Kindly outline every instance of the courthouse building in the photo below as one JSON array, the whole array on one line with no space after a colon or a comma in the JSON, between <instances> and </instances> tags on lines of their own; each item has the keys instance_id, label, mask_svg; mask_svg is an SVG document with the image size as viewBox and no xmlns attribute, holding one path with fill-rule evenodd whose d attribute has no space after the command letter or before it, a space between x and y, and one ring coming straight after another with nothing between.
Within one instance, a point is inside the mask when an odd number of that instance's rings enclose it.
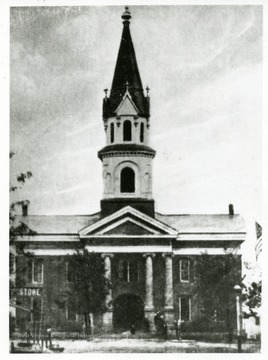
<instances>
[{"instance_id":1,"label":"courthouse building","mask_svg":"<svg viewBox=\"0 0 268 360\"><path fill-rule=\"evenodd\" d=\"M154 329L154 316L157 311L162 311L169 326L178 319L188 322L198 319L199 314L198 295L196 288L197 277L195 271L196 260L205 252L212 256L224 255L229 250L235 251L240 262L240 247L246 236L244 222L240 215L234 214L232 206L224 215L166 215L156 212L152 189L153 175L153 162L157 152L149 146L150 130L154 120L150 118L150 107L149 88L143 89L130 32L130 13L127 7L122 16L123 26L122 36L110 92L106 91L103 101L103 125L106 138L106 146L97 153L102 165L103 197L100 201L100 212L91 215L49 216L36 216L27 214L27 209L15 220L25 222L34 233L17 237L15 243L23 245L24 251L32 254L28 266L28 282L18 294L17 299L22 307L34 309L42 308L45 316L44 321L59 331L72 331L81 329L81 319L68 299L68 288L71 280L68 267L68 255L82 249L102 255L106 269L106 274L111 280L112 287L107 295L108 310L94 319L95 325L106 331L113 331L129 328L133 322L139 327L146 321ZM17 308L16 313L17 327L23 327L27 321L31 324L33 320L31 314Z\"/></svg>"}]
</instances>

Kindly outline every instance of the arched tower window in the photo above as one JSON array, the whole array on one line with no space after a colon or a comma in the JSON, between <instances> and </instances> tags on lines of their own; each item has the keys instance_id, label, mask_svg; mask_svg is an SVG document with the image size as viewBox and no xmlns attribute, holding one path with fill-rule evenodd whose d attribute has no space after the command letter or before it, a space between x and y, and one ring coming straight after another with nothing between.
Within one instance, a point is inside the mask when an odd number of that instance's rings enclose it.
<instances>
[{"instance_id":1,"label":"arched tower window","mask_svg":"<svg viewBox=\"0 0 268 360\"><path fill-rule=\"evenodd\" d=\"M132 139L132 126L131 121L127 120L123 123L123 141L131 141Z\"/></svg>"},{"instance_id":2,"label":"arched tower window","mask_svg":"<svg viewBox=\"0 0 268 360\"><path fill-rule=\"evenodd\" d=\"M144 123L141 123L140 126L140 142L144 142Z\"/></svg>"},{"instance_id":3,"label":"arched tower window","mask_svg":"<svg viewBox=\"0 0 268 360\"><path fill-rule=\"evenodd\" d=\"M113 143L114 141L114 123L111 123L110 130L110 142Z\"/></svg>"},{"instance_id":4,"label":"arched tower window","mask_svg":"<svg viewBox=\"0 0 268 360\"><path fill-rule=\"evenodd\" d=\"M121 193L134 193L135 191L135 173L131 168L127 167L126 167L121 170L120 184L120 189Z\"/></svg>"}]
</instances>

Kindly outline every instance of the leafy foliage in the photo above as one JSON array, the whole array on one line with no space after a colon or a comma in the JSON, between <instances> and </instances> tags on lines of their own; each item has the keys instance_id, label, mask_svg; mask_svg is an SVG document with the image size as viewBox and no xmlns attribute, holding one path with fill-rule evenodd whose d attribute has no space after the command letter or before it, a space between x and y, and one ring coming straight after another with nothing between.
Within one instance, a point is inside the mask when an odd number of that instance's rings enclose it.
<instances>
[{"instance_id":1,"label":"leafy foliage","mask_svg":"<svg viewBox=\"0 0 268 360\"><path fill-rule=\"evenodd\" d=\"M9 281L10 301L13 305L16 300L16 288L25 286L26 281L24 275L28 266L28 261L27 259L31 257L31 254L24 254L23 249L23 245L19 243L14 244L15 236L28 235L32 235L36 233L30 229L28 225L21 221L17 221L17 210L16 212L18 206L26 206L30 203L28 200L10 202L9 215L10 255L9 264L9 275L10 273ZM16 178L16 184L10 184L9 190L10 194L19 191L25 183L28 180L32 177L32 173L29 171L19 174ZM15 258L19 255L25 257L25 261L21 262L19 266ZM11 151L8 158L12 159L15 153Z\"/></svg>"},{"instance_id":2,"label":"leafy foliage","mask_svg":"<svg viewBox=\"0 0 268 360\"><path fill-rule=\"evenodd\" d=\"M106 309L105 299L111 285L109 280L105 275L105 271L104 262L100 254L90 253L86 250L82 252L77 251L75 255L70 255L68 261L69 271L73 285L72 298L72 302L76 308L77 313L85 315L85 322L88 326L88 313L95 313L104 312Z\"/></svg>"},{"instance_id":3,"label":"leafy foliage","mask_svg":"<svg viewBox=\"0 0 268 360\"><path fill-rule=\"evenodd\" d=\"M17 211L16 213L16 211L18 206L22 207L24 206L28 206L30 202L28 201L30 200L22 200L20 201L11 202L10 204L9 217L9 226L10 240L11 244L13 242L16 235L33 235L35 232L30 229L27 224L24 223L20 221L21 222L16 222ZM10 194L15 192L21 189L26 182L28 180L33 176L31 171L27 171L24 173L20 173L16 178L16 184L10 184L9 190ZM11 151L9 155L10 159L15 155L15 153Z\"/></svg>"},{"instance_id":4,"label":"leafy foliage","mask_svg":"<svg viewBox=\"0 0 268 360\"><path fill-rule=\"evenodd\" d=\"M244 303L248 310L244 312L244 318L248 318L252 316L254 317L258 316L258 314L257 310L261 305L262 281L258 281L260 282L252 282L246 289L243 295L243 299Z\"/></svg>"},{"instance_id":5,"label":"leafy foliage","mask_svg":"<svg viewBox=\"0 0 268 360\"><path fill-rule=\"evenodd\" d=\"M219 320L225 320L226 325L229 329L232 325L232 319L234 318L235 302L234 285L241 285L240 257L232 254L226 254L222 256L212 256L205 253L200 256L198 263L196 264L197 282L197 290L200 306L201 317L210 320L218 321Z\"/></svg>"}]
</instances>

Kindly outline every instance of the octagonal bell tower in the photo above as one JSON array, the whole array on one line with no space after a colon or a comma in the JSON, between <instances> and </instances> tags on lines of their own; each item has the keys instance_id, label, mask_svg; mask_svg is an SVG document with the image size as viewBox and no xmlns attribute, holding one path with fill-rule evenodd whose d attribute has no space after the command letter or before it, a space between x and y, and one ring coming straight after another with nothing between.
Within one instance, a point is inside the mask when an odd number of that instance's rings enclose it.
<instances>
[{"instance_id":1,"label":"octagonal bell tower","mask_svg":"<svg viewBox=\"0 0 268 360\"><path fill-rule=\"evenodd\" d=\"M123 31L111 89L109 98L107 95L108 90L105 88L105 97L103 101L103 119L106 136L106 146L98 152L98 156L103 164L103 198L101 201L101 209L103 217L112 213L127 205L131 206L153 217L154 217L154 201L152 197L152 161L155 155L155 151L149 147L150 112L149 89L147 86L145 97L142 85L130 32L130 23L131 15L127 7L122 16L123 22Z\"/></svg>"}]
</instances>

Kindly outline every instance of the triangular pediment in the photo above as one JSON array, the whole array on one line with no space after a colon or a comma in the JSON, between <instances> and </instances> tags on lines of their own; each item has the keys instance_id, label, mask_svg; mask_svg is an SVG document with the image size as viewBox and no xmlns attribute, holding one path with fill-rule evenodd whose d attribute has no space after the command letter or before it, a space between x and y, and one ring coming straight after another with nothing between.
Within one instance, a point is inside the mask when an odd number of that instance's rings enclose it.
<instances>
[{"instance_id":1,"label":"triangular pediment","mask_svg":"<svg viewBox=\"0 0 268 360\"><path fill-rule=\"evenodd\" d=\"M131 98L130 94L127 91L118 107L115 112L119 116L127 115L134 116L138 115L138 110Z\"/></svg>"},{"instance_id":2,"label":"triangular pediment","mask_svg":"<svg viewBox=\"0 0 268 360\"><path fill-rule=\"evenodd\" d=\"M124 221L123 223L114 227L106 232L104 233L107 235L152 235L152 232L141 225L135 223L129 219L129 220Z\"/></svg>"},{"instance_id":3,"label":"triangular pediment","mask_svg":"<svg viewBox=\"0 0 268 360\"><path fill-rule=\"evenodd\" d=\"M145 236L162 237L176 237L177 231L165 224L129 206L128 206L110 215L83 229L79 232L80 238L87 237L111 237L116 236L141 237Z\"/></svg>"}]
</instances>

